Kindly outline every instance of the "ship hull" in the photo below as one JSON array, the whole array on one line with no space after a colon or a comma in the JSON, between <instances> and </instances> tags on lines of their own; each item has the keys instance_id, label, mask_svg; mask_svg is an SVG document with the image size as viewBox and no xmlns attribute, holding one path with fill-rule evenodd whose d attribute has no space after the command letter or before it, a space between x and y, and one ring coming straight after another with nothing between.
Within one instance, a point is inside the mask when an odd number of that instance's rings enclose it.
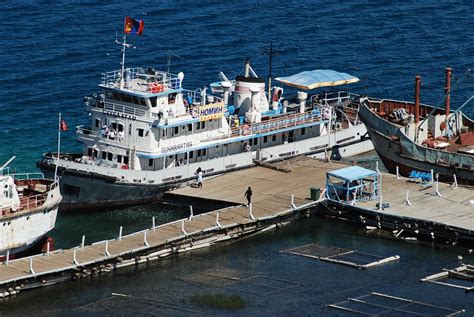
<instances>
[{"instance_id":1,"label":"ship hull","mask_svg":"<svg viewBox=\"0 0 474 317\"><path fill-rule=\"evenodd\" d=\"M106 177L96 174L80 172L71 168L63 168L60 165L59 170L61 192L63 197L60 207L60 212L72 212L116 208L162 202L164 192L194 182L195 178L193 174L196 167L190 167L187 176L183 177L178 180L169 182L165 184L161 183L150 184L145 182L138 183L122 182L113 177ZM326 154L324 149L297 154L305 154L321 158L329 154L332 159L338 159L367 152L373 149L372 144L361 132L361 136L344 144L337 145L329 149ZM235 167L226 168L231 165L217 159L211 160L197 164L205 170L214 170L206 173L206 177L225 173L253 166L252 153L248 153L249 157L247 160L240 160L241 164L234 163L239 162L237 158L233 160ZM40 160L37 164L46 176L54 176L54 165ZM229 157L220 159L229 161ZM266 161L272 161L269 156ZM212 169L205 168L206 164ZM276 154L272 157L281 157ZM217 168L222 165L222 169ZM182 166L177 168L186 168Z\"/></svg>"},{"instance_id":2,"label":"ship hull","mask_svg":"<svg viewBox=\"0 0 474 317\"><path fill-rule=\"evenodd\" d=\"M361 120L365 123L368 133L372 141L374 148L385 166L391 173L396 173L398 167L400 175L408 177L413 170L427 172L432 172L439 175L439 181L446 182L454 182L454 175L456 175L457 182L461 184L474 185L474 171L454 165L437 164L429 161L421 157L417 157L415 152L411 153L406 153L400 139L404 137L391 125L371 112L365 107L361 107L360 116ZM416 148L421 147L411 142L411 147ZM424 148L421 150L434 152L434 150ZM406 138L404 138L405 142L409 143ZM398 136L395 139L390 136Z\"/></svg>"},{"instance_id":3,"label":"ship hull","mask_svg":"<svg viewBox=\"0 0 474 317\"><path fill-rule=\"evenodd\" d=\"M23 213L17 216L13 214L10 216L5 217L0 220L0 258L5 257L8 251L10 258L15 258L42 248L49 232L54 229L58 211L58 204L38 209L31 212Z\"/></svg>"}]
</instances>

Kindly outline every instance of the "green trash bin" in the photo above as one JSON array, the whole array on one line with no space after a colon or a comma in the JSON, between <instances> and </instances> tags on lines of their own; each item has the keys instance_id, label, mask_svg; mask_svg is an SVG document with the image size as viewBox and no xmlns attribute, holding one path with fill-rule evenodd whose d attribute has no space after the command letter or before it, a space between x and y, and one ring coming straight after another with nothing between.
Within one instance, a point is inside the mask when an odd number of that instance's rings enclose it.
<instances>
[{"instance_id":1,"label":"green trash bin","mask_svg":"<svg viewBox=\"0 0 474 317\"><path fill-rule=\"evenodd\" d=\"M310 196L311 200L317 201L320 197L320 188L318 187L311 187L310 190Z\"/></svg>"}]
</instances>

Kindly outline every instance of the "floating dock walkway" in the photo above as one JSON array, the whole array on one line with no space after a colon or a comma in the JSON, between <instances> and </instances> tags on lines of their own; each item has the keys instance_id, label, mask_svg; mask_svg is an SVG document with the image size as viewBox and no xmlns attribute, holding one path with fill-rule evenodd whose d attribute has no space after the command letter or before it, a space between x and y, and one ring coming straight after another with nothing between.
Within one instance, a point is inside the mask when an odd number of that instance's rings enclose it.
<instances>
[{"instance_id":1,"label":"floating dock walkway","mask_svg":"<svg viewBox=\"0 0 474 317\"><path fill-rule=\"evenodd\" d=\"M375 206L376 201L358 202L353 206L346 204L338 205L323 198L326 179L326 172L348 166L338 163L328 163L305 157L298 157L291 160L274 164L285 168L285 172L263 166L241 170L205 180L201 189L189 186L167 193L166 199L183 204L197 207L207 204L215 209L195 216L191 206L190 217L155 226L155 219L150 219L151 227L128 235L122 235L122 228L118 228L118 235L112 239L86 245L84 236L81 244L74 248L49 252L39 255L7 261L0 265L0 297L5 297L26 289L44 286L67 280L82 278L111 271L118 268L158 259L169 255L212 245L223 241L261 232L309 215L311 211L323 212L337 218L347 219L367 225L374 225L380 228L397 229L399 233L424 234L432 237L443 234L448 237L473 239L474 225L474 206L470 204L474 197L474 191L461 187L454 189L445 184L439 184L438 190L441 197L435 193L433 187L424 189L418 185L388 174L383 174L383 202L390 202L390 207L379 211ZM252 186L252 208L246 208L244 194L248 186ZM405 194L408 188L410 207ZM326 207L312 208L322 203ZM310 188L314 189L310 195Z\"/></svg>"}]
</instances>

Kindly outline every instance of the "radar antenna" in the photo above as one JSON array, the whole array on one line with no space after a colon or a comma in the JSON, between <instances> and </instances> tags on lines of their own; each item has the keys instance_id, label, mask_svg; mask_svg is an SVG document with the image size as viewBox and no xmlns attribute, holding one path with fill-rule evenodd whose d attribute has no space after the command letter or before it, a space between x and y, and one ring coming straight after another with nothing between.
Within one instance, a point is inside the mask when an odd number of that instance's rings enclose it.
<instances>
[{"instance_id":1,"label":"radar antenna","mask_svg":"<svg viewBox=\"0 0 474 317\"><path fill-rule=\"evenodd\" d=\"M284 51L278 50L274 50L273 47L272 42L270 42L270 47L268 48L263 49L263 51L262 53L269 56L269 65L268 84L268 98L269 102L271 102L271 98L270 93L271 95L272 76L272 66L273 56L279 54L283 52Z\"/></svg>"}]
</instances>

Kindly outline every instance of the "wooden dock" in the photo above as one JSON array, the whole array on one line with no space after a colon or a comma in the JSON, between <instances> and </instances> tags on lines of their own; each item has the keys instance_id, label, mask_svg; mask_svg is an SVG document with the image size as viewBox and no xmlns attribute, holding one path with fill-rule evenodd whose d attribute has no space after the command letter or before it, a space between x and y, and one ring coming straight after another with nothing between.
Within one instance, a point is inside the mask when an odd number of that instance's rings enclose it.
<instances>
[{"instance_id":1,"label":"wooden dock","mask_svg":"<svg viewBox=\"0 0 474 317\"><path fill-rule=\"evenodd\" d=\"M153 219L151 228L123 236L119 233L115 238L86 245L84 239L82 244L75 248L67 249L5 262L0 267L0 297L11 295L21 290L43 286L67 280L81 278L111 271L118 268L164 257L176 253L212 245L219 242L270 229L305 215L311 208L320 202L309 199L309 186L323 187L326 168L322 162L304 159L292 161L291 177L282 172L263 167L257 167L205 181L203 189L187 187L177 191L176 198L180 195L208 197L218 200L228 199L234 206L195 215L190 211L190 217L161 225L155 227ZM244 192L249 185L255 190L251 209L242 204Z\"/></svg>"},{"instance_id":2,"label":"wooden dock","mask_svg":"<svg viewBox=\"0 0 474 317\"><path fill-rule=\"evenodd\" d=\"M124 236L120 227L118 236L108 240L86 245L84 240L78 247L5 262L0 267L0 297L12 295L19 291L108 272L121 267L158 259L169 255L212 245L223 241L261 232L290 222L295 219L309 215L310 211L317 211L333 217L397 231L399 235L404 232L414 235L418 234L433 238L439 235L454 241L459 238L474 240L474 206L470 203L474 198L474 191L461 187L454 189L447 184L439 184L438 192L441 196L437 195L434 187L424 189L418 184L387 174L383 174L383 202L390 202L390 207L379 211L374 205L379 201L358 202L353 206L349 204L338 205L324 198L323 194L316 200L310 200L310 188L325 188L326 172L348 166L340 163L329 163L305 157L298 157L291 160L275 163L283 168L278 170L262 166L236 171L217 177L205 179L201 189L189 186L167 193L167 199L196 206L209 202L228 206L197 215L193 214L191 207L189 217L156 226L152 218L150 228ZM244 193L250 185L253 192L251 208L246 207ZM405 202L408 188L411 207ZM325 207L313 208L321 203Z\"/></svg>"}]
</instances>

